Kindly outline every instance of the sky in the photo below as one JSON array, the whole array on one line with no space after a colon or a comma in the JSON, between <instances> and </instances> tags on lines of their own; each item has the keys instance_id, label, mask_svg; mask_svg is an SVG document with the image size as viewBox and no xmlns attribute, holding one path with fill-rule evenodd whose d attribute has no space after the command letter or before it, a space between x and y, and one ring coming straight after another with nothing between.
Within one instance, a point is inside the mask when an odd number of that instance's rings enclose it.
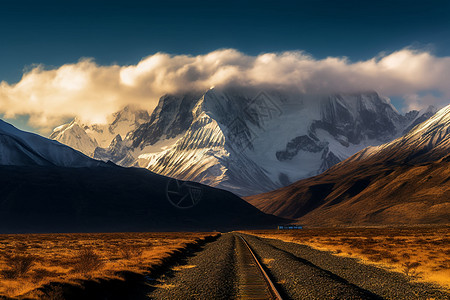
<instances>
[{"instance_id":1,"label":"sky","mask_svg":"<svg viewBox=\"0 0 450 300\"><path fill-rule=\"evenodd\" d=\"M145 104L148 109L152 109L161 93L182 91L191 88L201 89L224 82L242 81L251 84L295 85L305 92L320 90L353 91L356 85L359 89L374 89L389 97L399 110L418 109L430 104L441 106L449 103L450 93L446 80L450 75L450 1L394 1L313 0L299 1L85 1L35 1L3 0L0 8L0 114L19 128L46 133L54 126L75 116L81 115L90 121L99 121L128 102Z\"/></svg>"}]
</instances>

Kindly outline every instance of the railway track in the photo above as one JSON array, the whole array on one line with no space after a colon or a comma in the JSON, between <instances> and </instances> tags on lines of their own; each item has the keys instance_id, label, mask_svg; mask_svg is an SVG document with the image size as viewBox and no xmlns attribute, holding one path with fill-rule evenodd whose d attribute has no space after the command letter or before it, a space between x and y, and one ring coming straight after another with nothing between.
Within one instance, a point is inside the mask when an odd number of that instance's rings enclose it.
<instances>
[{"instance_id":1,"label":"railway track","mask_svg":"<svg viewBox=\"0 0 450 300\"><path fill-rule=\"evenodd\" d=\"M144 294L151 299L160 300L172 299L176 300L195 299L282 299L309 299L313 300L338 299L442 299L449 299L448 293L420 284L412 283L401 275L370 266L363 265L350 259L338 257L300 245L252 236L242 233L235 232L223 234L218 240L208 244L200 251L180 262L180 265L152 282L152 291ZM270 266L270 278L262 267ZM269 261L258 261L264 258ZM277 281L274 285L271 278Z\"/></svg>"},{"instance_id":2,"label":"railway track","mask_svg":"<svg viewBox=\"0 0 450 300\"><path fill-rule=\"evenodd\" d=\"M238 235L236 239L236 243L237 257L239 269L239 275L238 297L241 299L272 299L281 300L282 298L275 286L257 258L255 254L243 236Z\"/></svg>"}]
</instances>

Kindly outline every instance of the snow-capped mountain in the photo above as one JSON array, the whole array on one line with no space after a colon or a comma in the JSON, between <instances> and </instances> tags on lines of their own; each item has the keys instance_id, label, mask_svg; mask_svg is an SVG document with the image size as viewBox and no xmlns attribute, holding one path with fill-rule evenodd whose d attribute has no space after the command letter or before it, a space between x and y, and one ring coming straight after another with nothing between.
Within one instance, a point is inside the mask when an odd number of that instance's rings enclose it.
<instances>
[{"instance_id":1,"label":"snow-capped mountain","mask_svg":"<svg viewBox=\"0 0 450 300\"><path fill-rule=\"evenodd\" d=\"M252 89L211 89L202 94L166 95L161 98L149 121L127 135L115 138L108 148L97 149L94 155L96 159L110 160L125 166L137 165L163 175L199 182L226 189L241 195L248 195L271 190L287 185L300 179L316 175L368 146L381 144L393 140L414 124L428 117L433 108L419 112L415 111L403 116L397 112L388 99L380 96L374 92L355 94L315 95L294 94L281 91L256 92Z\"/></svg>"},{"instance_id":2,"label":"snow-capped mountain","mask_svg":"<svg viewBox=\"0 0 450 300\"><path fill-rule=\"evenodd\" d=\"M94 160L75 150L54 140L50 140L35 134L22 131L5 122L0 119L0 165L31 166L49 166L72 167L87 167L104 165L102 162Z\"/></svg>"},{"instance_id":3,"label":"snow-capped mountain","mask_svg":"<svg viewBox=\"0 0 450 300\"><path fill-rule=\"evenodd\" d=\"M129 106L127 106L122 110L114 114L110 118L110 122L106 124L88 124L76 118L71 122L55 128L49 138L56 140L84 153L93 158L96 148L108 148L118 135L121 139L125 139L126 135L130 132L137 129L140 125L149 121L150 119L148 112L144 110L139 110Z\"/></svg>"},{"instance_id":4,"label":"snow-capped mountain","mask_svg":"<svg viewBox=\"0 0 450 300\"><path fill-rule=\"evenodd\" d=\"M424 122L416 126L405 135L391 142L375 147L366 148L344 161L339 163L320 175L298 181L284 188L245 198L248 202L265 212L279 216L298 219L302 224L328 226L347 224L447 224L450 218L450 104Z\"/></svg>"}]
</instances>

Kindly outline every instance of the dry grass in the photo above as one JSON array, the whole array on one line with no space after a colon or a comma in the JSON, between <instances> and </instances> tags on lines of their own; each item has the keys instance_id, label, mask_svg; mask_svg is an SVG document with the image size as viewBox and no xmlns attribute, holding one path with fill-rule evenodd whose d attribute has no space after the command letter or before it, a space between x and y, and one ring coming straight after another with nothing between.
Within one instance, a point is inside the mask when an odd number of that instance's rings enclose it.
<instances>
[{"instance_id":1,"label":"dry grass","mask_svg":"<svg viewBox=\"0 0 450 300\"><path fill-rule=\"evenodd\" d=\"M1 271L1 275L8 279L16 279L24 277L30 270L34 263L36 259L34 256L26 254L25 255L6 253L3 254L7 269Z\"/></svg>"},{"instance_id":2,"label":"dry grass","mask_svg":"<svg viewBox=\"0 0 450 300\"><path fill-rule=\"evenodd\" d=\"M185 248L189 244L214 234L206 233L111 233L105 234L99 233L97 234L36 234L0 235L0 296L16 297L25 296L38 299L42 296L36 289L51 282L68 282L75 283L81 279L104 278L119 278L118 272L129 271L144 273L151 267L159 264L177 250ZM56 295L62 291L55 291Z\"/></svg>"},{"instance_id":3,"label":"dry grass","mask_svg":"<svg viewBox=\"0 0 450 300\"><path fill-rule=\"evenodd\" d=\"M178 265L180 266L176 266L171 269L174 271L181 271L185 269L189 269L197 267L196 265Z\"/></svg>"},{"instance_id":4,"label":"dry grass","mask_svg":"<svg viewBox=\"0 0 450 300\"><path fill-rule=\"evenodd\" d=\"M102 268L104 263L101 256L94 251L90 248L86 248L79 251L74 258L73 271L79 273L81 273L85 275L93 273L94 271Z\"/></svg>"},{"instance_id":5,"label":"dry grass","mask_svg":"<svg viewBox=\"0 0 450 300\"><path fill-rule=\"evenodd\" d=\"M358 258L364 263L372 264L405 274L415 280L438 284L446 289L450 289L450 228L446 226L439 227L365 228L324 228L296 230L249 231L245 233L307 245L319 250L330 251L335 255Z\"/></svg>"}]
</instances>

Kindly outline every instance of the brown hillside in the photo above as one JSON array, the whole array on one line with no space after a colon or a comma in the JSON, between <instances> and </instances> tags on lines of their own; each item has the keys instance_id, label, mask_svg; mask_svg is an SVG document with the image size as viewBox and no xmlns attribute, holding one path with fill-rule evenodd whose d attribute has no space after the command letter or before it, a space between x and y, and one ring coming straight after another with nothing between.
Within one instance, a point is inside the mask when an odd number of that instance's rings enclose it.
<instances>
[{"instance_id":1,"label":"brown hillside","mask_svg":"<svg viewBox=\"0 0 450 300\"><path fill-rule=\"evenodd\" d=\"M287 187L275 191L245 198L248 202L265 212L285 217L298 219L301 223L313 225L382 224L411 224L450 223L450 154L439 161L415 165L385 163L372 161L342 163L326 172L315 177L297 182Z\"/></svg>"}]
</instances>

